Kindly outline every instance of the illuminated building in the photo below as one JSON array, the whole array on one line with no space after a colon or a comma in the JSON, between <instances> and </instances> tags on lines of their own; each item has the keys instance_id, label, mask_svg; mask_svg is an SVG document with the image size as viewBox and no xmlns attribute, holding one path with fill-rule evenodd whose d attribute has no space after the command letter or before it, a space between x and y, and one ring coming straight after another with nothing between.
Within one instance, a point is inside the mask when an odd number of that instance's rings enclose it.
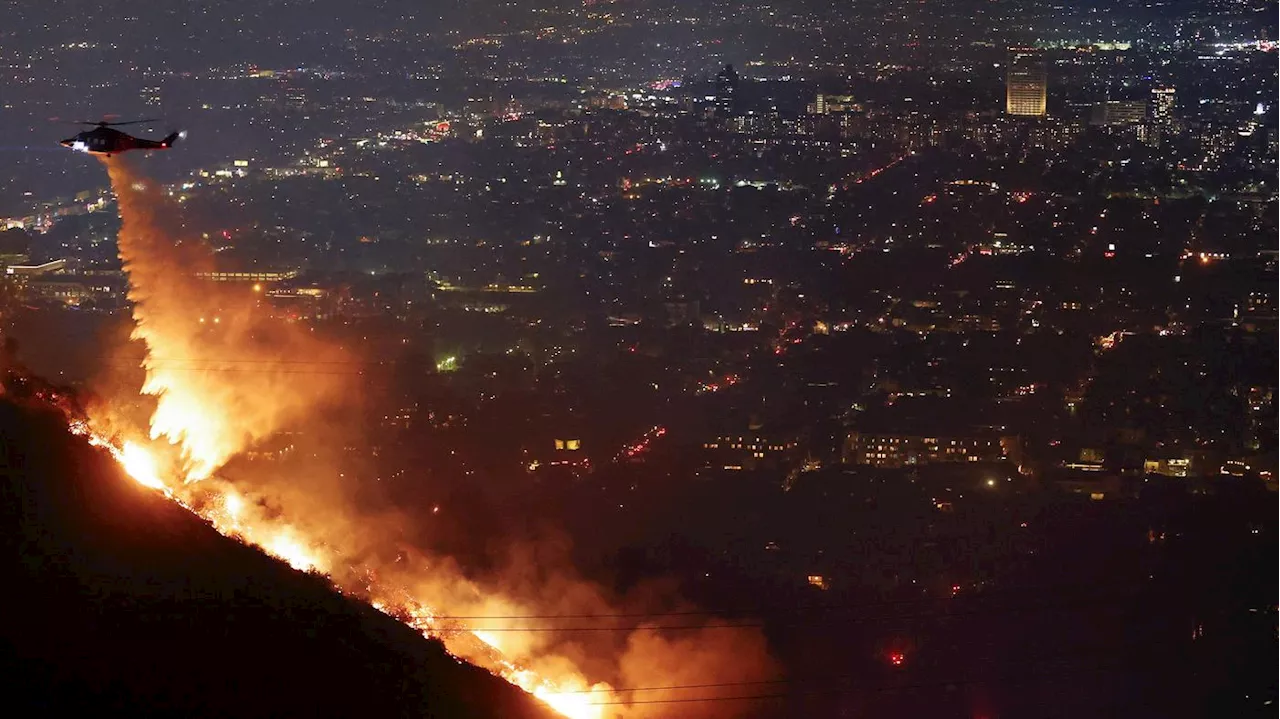
<instances>
[{"instance_id":1,"label":"illuminated building","mask_svg":"<svg viewBox=\"0 0 1280 719\"><path fill-rule=\"evenodd\" d=\"M728 431L703 444L703 448L708 454L707 466L733 470L752 470L762 466L774 466L796 457L800 446L798 437L791 433L767 430L760 422L753 420L745 431Z\"/></svg>"},{"instance_id":2,"label":"illuminated building","mask_svg":"<svg viewBox=\"0 0 1280 719\"><path fill-rule=\"evenodd\" d=\"M717 114L722 117L729 117L736 114L736 95L739 82L739 75L730 63L724 67L716 76L716 96L715 105Z\"/></svg>"},{"instance_id":3,"label":"illuminated building","mask_svg":"<svg viewBox=\"0 0 1280 719\"><path fill-rule=\"evenodd\" d=\"M1154 88L1151 93L1151 118L1158 126L1167 127L1172 124L1175 101L1175 89L1171 87Z\"/></svg>"},{"instance_id":4,"label":"illuminated building","mask_svg":"<svg viewBox=\"0 0 1280 719\"><path fill-rule=\"evenodd\" d=\"M887 468L954 462L996 462L1017 456L1017 438L974 435L928 436L915 434L851 432L846 436L843 457L844 463Z\"/></svg>"},{"instance_id":5,"label":"illuminated building","mask_svg":"<svg viewBox=\"0 0 1280 719\"><path fill-rule=\"evenodd\" d=\"M294 270L287 271L225 272L198 272L195 276L199 279L217 282L276 282L295 278L299 273Z\"/></svg>"},{"instance_id":6,"label":"illuminated building","mask_svg":"<svg viewBox=\"0 0 1280 719\"><path fill-rule=\"evenodd\" d=\"M62 272L66 271L67 261L64 259L50 261L39 265L11 265L6 268L6 273L10 275L24 277L32 277L46 274Z\"/></svg>"},{"instance_id":7,"label":"illuminated building","mask_svg":"<svg viewBox=\"0 0 1280 719\"><path fill-rule=\"evenodd\" d=\"M1172 477L1185 477L1189 475L1191 462L1188 458L1172 458L1144 459L1144 473L1149 474L1154 474Z\"/></svg>"},{"instance_id":8,"label":"illuminated building","mask_svg":"<svg viewBox=\"0 0 1280 719\"><path fill-rule=\"evenodd\" d=\"M1121 101L1109 100L1095 105L1093 111L1093 124L1097 125L1112 126L1137 124L1147 120L1147 103L1140 101Z\"/></svg>"},{"instance_id":9,"label":"illuminated building","mask_svg":"<svg viewBox=\"0 0 1280 719\"><path fill-rule=\"evenodd\" d=\"M821 115L843 113L858 110L852 95L835 95L819 93L815 96L815 101L808 106L809 113Z\"/></svg>"},{"instance_id":10,"label":"illuminated building","mask_svg":"<svg viewBox=\"0 0 1280 719\"><path fill-rule=\"evenodd\" d=\"M114 298L121 298L124 294L124 288L121 282L114 278L109 280L98 276L74 275L55 273L42 276L31 276L24 278L20 286L22 300L29 302L40 300L61 302L67 305L77 306L87 301L99 302Z\"/></svg>"},{"instance_id":11,"label":"illuminated building","mask_svg":"<svg viewBox=\"0 0 1280 719\"><path fill-rule=\"evenodd\" d=\"M527 453L528 461L525 467L526 471L546 476L576 477L591 471L591 462L583 448L582 440L574 433L567 438L563 435ZM553 451L547 452L547 447L554 447Z\"/></svg>"},{"instance_id":12,"label":"illuminated building","mask_svg":"<svg viewBox=\"0 0 1280 719\"><path fill-rule=\"evenodd\" d=\"M1047 78L1044 57L1041 51L1029 48L1012 48L1009 52L1008 66L1006 80L1006 110L1009 115L1039 117L1046 115Z\"/></svg>"}]
</instances>

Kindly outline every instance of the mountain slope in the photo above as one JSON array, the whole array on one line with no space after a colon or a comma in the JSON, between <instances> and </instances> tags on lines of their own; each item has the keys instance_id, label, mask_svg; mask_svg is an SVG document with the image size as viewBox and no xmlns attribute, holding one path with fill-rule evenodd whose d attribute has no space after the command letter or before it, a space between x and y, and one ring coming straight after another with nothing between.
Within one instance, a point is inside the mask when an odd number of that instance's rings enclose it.
<instances>
[{"instance_id":1,"label":"mountain slope","mask_svg":"<svg viewBox=\"0 0 1280 719\"><path fill-rule=\"evenodd\" d=\"M68 433L60 416L0 399L0 579L0 667L10 691L4 702L19 715L49 715L58 710L136 716L344 716L545 719L555 715L521 691L479 669L454 660L437 644L369 607L333 592L322 578L301 574L261 553L222 536L182 509L126 478L108 456Z\"/></svg>"}]
</instances>

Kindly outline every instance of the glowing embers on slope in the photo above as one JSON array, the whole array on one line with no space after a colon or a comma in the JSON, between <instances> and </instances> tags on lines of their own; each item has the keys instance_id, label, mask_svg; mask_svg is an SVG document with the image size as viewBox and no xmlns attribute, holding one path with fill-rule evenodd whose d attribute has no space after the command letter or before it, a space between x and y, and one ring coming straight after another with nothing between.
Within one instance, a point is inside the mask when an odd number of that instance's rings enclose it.
<instances>
[{"instance_id":1,"label":"glowing embers on slope","mask_svg":"<svg viewBox=\"0 0 1280 719\"><path fill-rule=\"evenodd\" d=\"M372 601L373 607L415 628L427 637L440 639L451 654L486 668L539 699L559 713L571 719L600 719L605 716L603 705L613 697L612 687L605 683L590 685L579 676L573 674L556 681L515 663L502 654L501 642L496 633L457 626L410 598L398 603L392 598L379 598Z\"/></svg>"},{"instance_id":2,"label":"glowing embers on slope","mask_svg":"<svg viewBox=\"0 0 1280 719\"><path fill-rule=\"evenodd\" d=\"M320 561L288 528L277 532L272 536L264 541L261 546L266 552L284 561L294 568L304 572L319 569Z\"/></svg>"},{"instance_id":3,"label":"glowing embers on slope","mask_svg":"<svg viewBox=\"0 0 1280 719\"><path fill-rule=\"evenodd\" d=\"M359 393L351 372L332 369L357 363L359 358L295 323L280 322L260 309L261 293L227 284L195 281L194 275L217 268L207 247L179 236L184 223L159 187L114 158L106 162L122 219L117 245L129 280L135 326L132 338L146 343L144 394L156 399L148 430L153 442L130 433L131 448L103 430L116 424L109 415L79 428L94 443L107 448L138 483L157 489L225 535L255 546L301 570L324 574L338 591L362 598L426 636L439 639L452 655L503 677L572 719L601 719L617 693L605 684L590 685L577 666L587 652L610 652L593 671L644 685L677 682L692 673L710 682L738 677L720 670L747 655L764 657L763 647L711 649L729 634L683 639L678 647L647 634L633 641L584 643L538 633L536 639L497 630L477 636L467 624L436 612L478 615L541 614L565 599L554 587L502 586L495 591L472 584L459 569L381 563L376 557L393 549L379 517L362 517L339 496L326 496L297 487L291 476L257 477L233 486L219 474L227 462L279 433L329 415ZM608 614L606 597L571 577L563 577L584 591L573 603ZM534 606L494 610L511 589ZM383 571L392 576L386 583L371 578ZM218 322L200 322L200 317L220 317Z\"/></svg>"},{"instance_id":4,"label":"glowing embers on slope","mask_svg":"<svg viewBox=\"0 0 1280 719\"><path fill-rule=\"evenodd\" d=\"M131 478L143 486L158 490L206 521L220 533L258 547L268 554L287 563L297 570L328 573L331 563L323 548L309 544L295 528L256 519L251 502L233 490L213 481L190 484L175 481L176 492L161 478L158 461L148 448L133 441L118 443L95 432L84 422L71 424L72 432L86 437L91 444L107 449ZM608 684L588 685L582 678L572 674L558 681L550 679L503 656L496 634L473 630L455 621L443 622L435 611L401 592L369 586L363 589L372 595L371 606L412 627L428 638L439 639L452 655L485 668L537 698L569 719L601 719L604 715L602 703L613 695ZM334 582L335 589L344 590Z\"/></svg>"},{"instance_id":5,"label":"glowing embers on slope","mask_svg":"<svg viewBox=\"0 0 1280 719\"><path fill-rule=\"evenodd\" d=\"M144 486L162 490L167 489L164 483L160 478L154 457L138 444L131 442L125 442L119 452L118 459L125 470L131 477Z\"/></svg>"}]
</instances>

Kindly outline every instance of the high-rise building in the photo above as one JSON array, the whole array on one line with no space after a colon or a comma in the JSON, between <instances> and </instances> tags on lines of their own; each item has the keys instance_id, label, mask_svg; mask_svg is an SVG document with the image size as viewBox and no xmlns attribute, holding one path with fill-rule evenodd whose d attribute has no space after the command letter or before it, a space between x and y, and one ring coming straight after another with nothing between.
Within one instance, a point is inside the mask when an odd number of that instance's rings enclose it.
<instances>
[{"instance_id":1,"label":"high-rise building","mask_svg":"<svg viewBox=\"0 0 1280 719\"><path fill-rule=\"evenodd\" d=\"M838 95L819 93L815 96L815 101L807 106L809 114L816 114L820 115L842 113L857 110L858 108L852 95Z\"/></svg>"},{"instance_id":2,"label":"high-rise building","mask_svg":"<svg viewBox=\"0 0 1280 719\"><path fill-rule=\"evenodd\" d=\"M736 114L736 98L739 76L731 64L727 64L716 76L716 109L718 116L727 117Z\"/></svg>"},{"instance_id":3,"label":"high-rise building","mask_svg":"<svg viewBox=\"0 0 1280 719\"><path fill-rule=\"evenodd\" d=\"M1093 124L1109 126L1138 124L1147 119L1147 103L1142 101L1124 101L1108 100L1094 106Z\"/></svg>"},{"instance_id":4,"label":"high-rise building","mask_svg":"<svg viewBox=\"0 0 1280 719\"><path fill-rule=\"evenodd\" d=\"M1032 48L1010 48L1006 80L1006 110L1009 115L1038 117L1046 115L1047 76L1043 52Z\"/></svg>"},{"instance_id":5,"label":"high-rise building","mask_svg":"<svg viewBox=\"0 0 1280 719\"><path fill-rule=\"evenodd\" d=\"M1151 118L1156 125L1166 127L1172 124L1175 101L1175 88L1171 87L1152 88L1151 95Z\"/></svg>"}]
</instances>

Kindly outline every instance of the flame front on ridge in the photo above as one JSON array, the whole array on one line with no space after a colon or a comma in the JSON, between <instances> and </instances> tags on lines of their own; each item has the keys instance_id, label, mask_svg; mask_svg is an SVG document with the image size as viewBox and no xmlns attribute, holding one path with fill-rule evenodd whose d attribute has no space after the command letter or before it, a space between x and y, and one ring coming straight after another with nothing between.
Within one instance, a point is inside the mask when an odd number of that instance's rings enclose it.
<instances>
[{"instance_id":1,"label":"flame front on ridge","mask_svg":"<svg viewBox=\"0 0 1280 719\"><path fill-rule=\"evenodd\" d=\"M558 671L553 679L503 656L497 636L453 623L442 627L437 612L403 592L372 583L344 585L335 569L352 567L350 561L299 526L261 511L260 500L217 478L219 468L254 442L269 437L340 393L344 386L336 373L319 374L297 382L282 359L284 351L318 362L346 362L347 354L316 339L312 333L265 317L258 309L256 293L239 294L192 285L190 274L210 267L209 258L173 241L157 213L167 203L156 183L142 181L118 158L104 158L115 191L122 220L118 246L129 280L135 323L133 338L146 342L144 393L157 398L149 429L151 441L163 439L176 447L180 466L165 466L144 441L121 441L90 423L74 423L71 430L109 451L128 475L143 486L160 491L202 518L221 533L257 547L298 570L324 573L339 591L369 597L373 606L444 644L449 653L483 667L528 692L570 719L604 719L603 703L615 696L609 684L591 684L575 670Z\"/></svg>"}]
</instances>

